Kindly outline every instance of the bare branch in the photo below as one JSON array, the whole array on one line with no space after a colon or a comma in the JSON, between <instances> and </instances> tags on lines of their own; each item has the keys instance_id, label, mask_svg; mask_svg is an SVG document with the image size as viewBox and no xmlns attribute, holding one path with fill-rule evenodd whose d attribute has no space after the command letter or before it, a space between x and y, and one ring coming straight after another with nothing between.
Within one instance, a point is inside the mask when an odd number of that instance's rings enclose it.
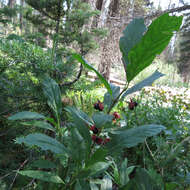
<instances>
[{"instance_id":1,"label":"bare branch","mask_svg":"<svg viewBox=\"0 0 190 190\"><path fill-rule=\"evenodd\" d=\"M171 13L184 11L190 9L190 5L186 5L179 7L165 10L163 11L158 11L152 14L148 15L143 18L147 19L152 19L166 13Z\"/></svg>"},{"instance_id":2,"label":"bare branch","mask_svg":"<svg viewBox=\"0 0 190 190\"><path fill-rule=\"evenodd\" d=\"M77 76L73 81L64 83L59 85L61 86L59 87L69 86L73 84L78 81L82 73L83 68L82 64L80 64L80 68L79 72Z\"/></svg>"}]
</instances>

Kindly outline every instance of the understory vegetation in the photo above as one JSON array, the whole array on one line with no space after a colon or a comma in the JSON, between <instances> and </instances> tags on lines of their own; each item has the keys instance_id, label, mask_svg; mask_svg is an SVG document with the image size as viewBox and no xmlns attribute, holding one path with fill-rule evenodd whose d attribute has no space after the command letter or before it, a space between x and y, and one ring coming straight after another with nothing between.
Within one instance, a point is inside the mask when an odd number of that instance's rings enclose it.
<instances>
[{"instance_id":1,"label":"understory vegetation","mask_svg":"<svg viewBox=\"0 0 190 190\"><path fill-rule=\"evenodd\" d=\"M93 18L98 15L99 11L92 11L86 3L73 3L66 1L64 6L62 1L42 1L36 2L27 0L28 6L23 12L24 18L38 27L40 20L45 29L34 35L28 33L16 34L5 34L0 37L0 170L0 190L126 190L190 190L190 91L188 87L188 82L182 83L171 65L161 65L157 55L162 53L168 45L174 33L179 31L184 16L176 16L165 13L153 20L150 25L146 27L144 18L135 18L125 27L119 42L119 48L121 52L125 85L119 86L110 82L86 60L85 55L97 48L96 39L102 39L106 34L105 30L84 30L89 21L94 22ZM88 78L88 71L92 72L97 76L93 82ZM7 13L4 9L2 18L6 18ZM1 23L9 23L9 20L0 20ZM38 17L43 12L43 18ZM46 44L48 38L50 45Z\"/></svg>"}]
</instances>

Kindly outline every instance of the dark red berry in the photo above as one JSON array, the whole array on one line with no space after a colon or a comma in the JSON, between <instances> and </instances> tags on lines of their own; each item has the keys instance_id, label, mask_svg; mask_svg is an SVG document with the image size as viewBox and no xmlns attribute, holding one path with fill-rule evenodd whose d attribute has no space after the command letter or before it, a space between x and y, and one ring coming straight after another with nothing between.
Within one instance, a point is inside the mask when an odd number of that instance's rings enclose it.
<instances>
[{"instance_id":1,"label":"dark red berry","mask_svg":"<svg viewBox=\"0 0 190 190\"><path fill-rule=\"evenodd\" d=\"M96 103L94 104L94 108L98 110L99 109L99 105L100 104Z\"/></svg>"},{"instance_id":2,"label":"dark red berry","mask_svg":"<svg viewBox=\"0 0 190 190\"><path fill-rule=\"evenodd\" d=\"M96 144L101 145L103 143L103 139L95 135L94 136L93 134L92 139Z\"/></svg>"},{"instance_id":3,"label":"dark red berry","mask_svg":"<svg viewBox=\"0 0 190 190\"><path fill-rule=\"evenodd\" d=\"M137 102L132 100L131 98L129 103L128 101L128 106L130 110L132 110L139 104Z\"/></svg>"},{"instance_id":4,"label":"dark red berry","mask_svg":"<svg viewBox=\"0 0 190 190\"><path fill-rule=\"evenodd\" d=\"M94 134L98 134L99 131L98 128L93 125L93 126L90 127L90 130L93 131Z\"/></svg>"},{"instance_id":5,"label":"dark red berry","mask_svg":"<svg viewBox=\"0 0 190 190\"><path fill-rule=\"evenodd\" d=\"M120 119L120 115L116 112L113 113L114 119Z\"/></svg>"},{"instance_id":6,"label":"dark red berry","mask_svg":"<svg viewBox=\"0 0 190 190\"><path fill-rule=\"evenodd\" d=\"M103 103L98 100L98 102L94 104L94 108L100 111L103 111L104 107Z\"/></svg>"}]
</instances>

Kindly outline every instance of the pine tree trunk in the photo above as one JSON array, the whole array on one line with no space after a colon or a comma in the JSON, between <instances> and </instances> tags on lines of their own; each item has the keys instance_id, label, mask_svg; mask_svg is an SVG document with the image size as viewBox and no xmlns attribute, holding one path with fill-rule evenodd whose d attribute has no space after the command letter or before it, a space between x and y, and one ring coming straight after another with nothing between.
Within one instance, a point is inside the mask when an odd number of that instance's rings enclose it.
<instances>
[{"instance_id":1,"label":"pine tree trunk","mask_svg":"<svg viewBox=\"0 0 190 190\"><path fill-rule=\"evenodd\" d=\"M20 0L20 13L19 17L20 25L21 34L22 34L23 28L23 12L24 0Z\"/></svg>"},{"instance_id":2,"label":"pine tree trunk","mask_svg":"<svg viewBox=\"0 0 190 190\"><path fill-rule=\"evenodd\" d=\"M9 0L8 2L8 6L11 8L13 8L16 2L16 0Z\"/></svg>"}]
</instances>

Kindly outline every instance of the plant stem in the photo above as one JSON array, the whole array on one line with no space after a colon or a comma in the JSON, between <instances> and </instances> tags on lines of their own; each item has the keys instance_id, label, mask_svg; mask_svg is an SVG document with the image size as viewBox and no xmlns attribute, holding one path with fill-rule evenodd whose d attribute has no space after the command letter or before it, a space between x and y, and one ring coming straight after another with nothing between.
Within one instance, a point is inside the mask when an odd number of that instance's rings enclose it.
<instances>
[{"instance_id":1,"label":"plant stem","mask_svg":"<svg viewBox=\"0 0 190 190\"><path fill-rule=\"evenodd\" d=\"M128 89L129 83L127 83L126 87L122 90L118 96L114 99L110 107L107 112L108 115L110 113L112 109L118 101L122 94Z\"/></svg>"}]
</instances>

